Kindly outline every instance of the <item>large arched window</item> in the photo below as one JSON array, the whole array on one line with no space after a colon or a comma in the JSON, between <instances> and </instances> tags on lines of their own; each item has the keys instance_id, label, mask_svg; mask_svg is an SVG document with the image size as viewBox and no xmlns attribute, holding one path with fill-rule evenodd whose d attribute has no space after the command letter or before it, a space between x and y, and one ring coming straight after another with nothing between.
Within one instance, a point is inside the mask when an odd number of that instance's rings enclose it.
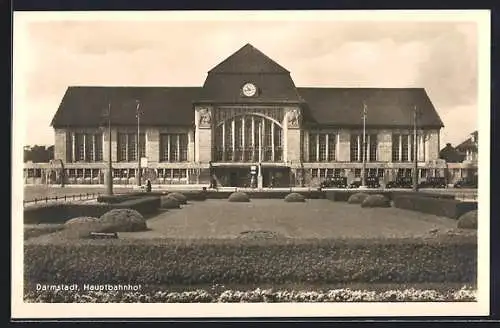
<instances>
[{"instance_id":1,"label":"large arched window","mask_svg":"<svg viewBox=\"0 0 500 328\"><path fill-rule=\"evenodd\" d=\"M257 114L245 114L235 116L220 122L215 126L214 137L214 161L219 162L281 162L283 159L283 136L281 124L275 120L266 116Z\"/></svg>"}]
</instances>

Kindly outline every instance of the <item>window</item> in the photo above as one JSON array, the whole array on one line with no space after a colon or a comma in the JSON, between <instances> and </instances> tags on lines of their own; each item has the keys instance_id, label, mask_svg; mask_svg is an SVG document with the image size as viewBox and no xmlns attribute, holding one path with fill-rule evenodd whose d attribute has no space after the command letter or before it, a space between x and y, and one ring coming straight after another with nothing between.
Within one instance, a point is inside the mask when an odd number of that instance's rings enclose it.
<instances>
[{"instance_id":1,"label":"window","mask_svg":"<svg viewBox=\"0 0 500 328\"><path fill-rule=\"evenodd\" d=\"M252 123L251 118L247 117L245 120L244 142L244 151L243 158L244 156L244 161L253 161L252 158L253 154L252 147Z\"/></svg>"},{"instance_id":2,"label":"window","mask_svg":"<svg viewBox=\"0 0 500 328\"><path fill-rule=\"evenodd\" d=\"M71 178L76 178L76 169L69 169L68 172L68 177Z\"/></svg>"},{"instance_id":3,"label":"window","mask_svg":"<svg viewBox=\"0 0 500 328\"><path fill-rule=\"evenodd\" d=\"M354 174L355 178L360 178L361 176L361 169L356 168L354 171Z\"/></svg>"},{"instance_id":4,"label":"window","mask_svg":"<svg viewBox=\"0 0 500 328\"><path fill-rule=\"evenodd\" d=\"M328 157L327 161L335 161L336 159L336 140L337 136L334 134L328 134Z\"/></svg>"},{"instance_id":5,"label":"window","mask_svg":"<svg viewBox=\"0 0 500 328\"><path fill-rule=\"evenodd\" d=\"M377 144L378 146L377 134L370 134L369 137L369 143L368 147L369 151L369 159L367 156L367 161L377 161Z\"/></svg>"},{"instance_id":6,"label":"window","mask_svg":"<svg viewBox=\"0 0 500 328\"><path fill-rule=\"evenodd\" d=\"M426 178L428 174L427 169L420 169L420 177L422 178Z\"/></svg>"},{"instance_id":7,"label":"window","mask_svg":"<svg viewBox=\"0 0 500 328\"><path fill-rule=\"evenodd\" d=\"M232 133L232 124L225 124L224 122L225 137L224 135L225 151L225 161L229 161L233 160L233 152Z\"/></svg>"},{"instance_id":8,"label":"window","mask_svg":"<svg viewBox=\"0 0 500 328\"><path fill-rule=\"evenodd\" d=\"M324 134L318 134L317 136L319 144L319 161L322 162L326 161L327 160L326 147L326 135Z\"/></svg>"},{"instance_id":9,"label":"window","mask_svg":"<svg viewBox=\"0 0 500 328\"><path fill-rule=\"evenodd\" d=\"M328 178L332 178L334 175L334 171L336 170L332 169L326 169L327 171L326 175Z\"/></svg>"},{"instance_id":10,"label":"window","mask_svg":"<svg viewBox=\"0 0 500 328\"><path fill-rule=\"evenodd\" d=\"M326 176L326 169L319 169L319 177L321 178L325 178Z\"/></svg>"},{"instance_id":11,"label":"window","mask_svg":"<svg viewBox=\"0 0 500 328\"><path fill-rule=\"evenodd\" d=\"M84 176L84 170L82 169L77 169L76 172L77 170L76 174L77 178L83 178Z\"/></svg>"},{"instance_id":12,"label":"window","mask_svg":"<svg viewBox=\"0 0 500 328\"><path fill-rule=\"evenodd\" d=\"M180 154L179 154L181 163L182 162L186 162L188 159L188 138L187 134L180 134L179 137L179 142Z\"/></svg>"},{"instance_id":13,"label":"window","mask_svg":"<svg viewBox=\"0 0 500 328\"><path fill-rule=\"evenodd\" d=\"M264 140L263 144L264 150L264 161L271 161L272 159L272 134L273 122L263 120L264 132Z\"/></svg>"},{"instance_id":14,"label":"window","mask_svg":"<svg viewBox=\"0 0 500 328\"><path fill-rule=\"evenodd\" d=\"M359 146L359 142L358 144L359 139L357 134L351 134L350 141L350 161L352 162L356 162L360 161L359 152L358 153Z\"/></svg>"},{"instance_id":15,"label":"window","mask_svg":"<svg viewBox=\"0 0 500 328\"><path fill-rule=\"evenodd\" d=\"M137 143L136 134L128 134L128 143L127 148L128 152L127 156L127 161L136 161L137 159L137 152L136 154L137 148Z\"/></svg>"},{"instance_id":16,"label":"window","mask_svg":"<svg viewBox=\"0 0 500 328\"><path fill-rule=\"evenodd\" d=\"M316 162L317 160L317 149L318 135L316 134L310 134L309 137L309 161L312 162Z\"/></svg>"},{"instance_id":17,"label":"window","mask_svg":"<svg viewBox=\"0 0 500 328\"><path fill-rule=\"evenodd\" d=\"M399 148L401 136L397 134L393 134L392 139L392 161L394 162L398 162L400 161L400 157Z\"/></svg>"},{"instance_id":18,"label":"window","mask_svg":"<svg viewBox=\"0 0 500 328\"><path fill-rule=\"evenodd\" d=\"M118 133L118 141L117 139L118 147L118 161L127 161L127 141L128 137L127 134L122 133Z\"/></svg>"},{"instance_id":19,"label":"window","mask_svg":"<svg viewBox=\"0 0 500 328\"><path fill-rule=\"evenodd\" d=\"M29 178L33 178L35 174L34 173L34 169L27 169L27 177Z\"/></svg>"},{"instance_id":20,"label":"window","mask_svg":"<svg viewBox=\"0 0 500 328\"><path fill-rule=\"evenodd\" d=\"M334 169L334 177L341 177L341 169Z\"/></svg>"},{"instance_id":21,"label":"window","mask_svg":"<svg viewBox=\"0 0 500 328\"><path fill-rule=\"evenodd\" d=\"M401 150L402 151L401 156L401 160L402 162L406 162L409 161L408 151L409 149L408 136L406 135L402 136L400 137L402 137Z\"/></svg>"},{"instance_id":22,"label":"window","mask_svg":"<svg viewBox=\"0 0 500 328\"><path fill-rule=\"evenodd\" d=\"M273 124L275 129L274 130L274 142L275 156L274 161L281 161L282 159L282 151L283 153L282 144L282 129L278 126L274 125L274 122Z\"/></svg>"},{"instance_id":23,"label":"window","mask_svg":"<svg viewBox=\"0 0 500 328\"><path fill-rule=\"evenodd\" d=\"M85 146L85 153L84 153L86 157L84 160L87 161L91 161L91 162L95 161L94 144L94 135L92 134L86 134L84 139L85 143L84 148Z\"/></svg>"},{"instance_id":24,"label":"window","mask_svg":"<svg viewBox=\"0 0 500 328\"><path fill-rule=\"evenodd\" d=\"M95 160L96 162L103 161L103 135L101 134L94 134L95 144L94 150L95 152Z\"/></svg>"},{"instance_id":25,"label":"window","mask_svg":"<svg viewBox=\"0 0 500 328\"><path fill-rule=\"evenodd\" d=\"M85 159L85 151L84 134L80 133L76 133L75 136L75 160L78 161L84 161Z\"/></svg>"},{"instance_id":26,"label":"window","mask_svg":"<svg viewBox=\"0 0 500 328\"><path fill-rule=\"evenodd\" d=\"M376 177L377 175L377 169L371 168L369 169L368 170L368 176L371 177Z\"/></svg>"},{"instance_id":27,"label":"window","mask_svg":"<svg viewBox=\"0 0 500 328\"><path fill-rule=\"evenodd\" d=\"M188 155L188 138L187 134L160 134L160 161L165 162L180 162L187 161Z\"/></svg>"},{"instance_id":28,"label":"window","mask_svg":"<svg viewBox=\"0 0 500 328\"><path fill-rule=\"evenodd\" d=\"M318 176L318 169L313 169L312 168L311 173L312 178L317 178Z\"/></svg>"},{"instance_id":29,"label":"window","mask_svg":"<svg viewBox=\"0 0 500 328\"><path fill-rule=\"evenodd\" d=\"M379 178L383 178L384 176L384 169L378 169L377 175Z\"/></svg>"}]
</instances>

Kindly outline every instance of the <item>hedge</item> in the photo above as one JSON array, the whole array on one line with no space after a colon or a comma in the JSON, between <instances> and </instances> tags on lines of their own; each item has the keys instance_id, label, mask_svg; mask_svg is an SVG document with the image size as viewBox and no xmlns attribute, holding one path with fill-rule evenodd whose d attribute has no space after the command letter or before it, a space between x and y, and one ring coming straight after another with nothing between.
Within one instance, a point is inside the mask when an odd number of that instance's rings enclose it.
<instances>
[{"instance_id":1,"label":"hedge","mask_svg":"<svg viewBox=\"0 0 500 328\"><path fill-rule=\"evenodd\" d=\"M298 193L290 193L284 198L285 202L305 202L305 197L302 195Z\"/></svg>"},{"instance_id":2,"label":"hedge","mask_svg":"<svg viewBox=\"0 0 500 328\"><path fill-rule=\"evenodd\" d=\"M61 203L44 204L36 207L29 207L24 209L24 224L54 223L63 223L70 219L83 216L92 217L99 217L105 213L116 208L127 208L136 210L144 216L154 214L159 208L161 204L160 197L154 196L147 197L133 198L120 203Z\"/></svg>"},{"instance_id":3,"label":"hedge","mask_svg":"<svg viewBox=\"0 0 500 328\"><path fill-rule=\"evenodd\" d=\"M455 194L446 194L437 192L435 193L431 192L427 192L397 191L389 191L375 190L365 189L361 191L368 194L380 194L391 200L398 195L402 195L424 197L440 198L445 199L455 199ZM351 195L361 192L360 190L334 190L332 191L325 191L325 198L334 201L341 201L346 202Z\"/></svg>"},{"instance_id":4,"label":"hedge","mask_svg":"<svg viewBox=\"0 0 500 328\"><path fill-rule=\"evenodd\" d=\"M465 213L473 210L477 210L477 202L462 202L458 200L427 197L420 197L398 194L399 195L394 195L393 200L394 207L422 212L422 213L435 214L433 215L448 217L453 219L457 219Z\"/></svg>"},{"instance_id":5,"label":"hedge","mask_svg":"<svg viewBox=\"0 0 500 328\"><path fill-rule=\"evenodd\" d=\"M25 242L24 255L24 277L26 283L64 283L125 284L186 285L219 283L244 284L263 283L280 284L305 282L326 284L333 283L441 283L445 282L466 283L476 283L477 265L477 242L475 236L449 236L430 239L414 239L328 240L284 239L168 240L79 240L68 242L37 243L29 240Z\"/></svg>"}]
</instances>

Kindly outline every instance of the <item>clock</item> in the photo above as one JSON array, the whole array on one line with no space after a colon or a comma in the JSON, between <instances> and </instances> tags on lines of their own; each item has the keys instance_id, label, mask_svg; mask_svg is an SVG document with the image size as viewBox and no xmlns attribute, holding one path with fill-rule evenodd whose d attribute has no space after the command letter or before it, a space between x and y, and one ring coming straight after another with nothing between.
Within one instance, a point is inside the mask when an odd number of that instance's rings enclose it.
<instances>
[{"instance_id":1,"label":"clock","mask_svg":"<svg viewBox=\"0 0 500 328\"><path fill-rule=\"evenodd\" d=\"M242 92L244 96L250 97L255 95L257 91L257 87L254 84L250 83L245 83L242 88Z\"/></svg>"}]
</instances>

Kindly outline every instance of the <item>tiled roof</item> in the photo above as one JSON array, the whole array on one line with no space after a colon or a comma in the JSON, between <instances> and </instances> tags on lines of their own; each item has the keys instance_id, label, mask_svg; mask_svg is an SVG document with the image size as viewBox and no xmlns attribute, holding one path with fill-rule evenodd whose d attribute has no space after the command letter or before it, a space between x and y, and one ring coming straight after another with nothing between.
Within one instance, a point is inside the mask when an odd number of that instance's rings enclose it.
<instances>
[{"instance_id":1,"label":"tiled roof","mask_svg":"<svg viewBox=\"0 0 500 328\"><path fill-rule=\"evenodd\" d=\"M477 144L473 142L471 138L468 138L456 147L456 149L460 151L471 150L477 150Z\"/></svg>"},{"instance_id":2,"label":"tiled roof","mask_svg":"<svg viewBox=\"0 0 500 328\"><path fill-rule=\"evenodd\" d=\"M201 88L197 87L97 87L75 86L68 88L52 121L53 127L80 126L97 126L104 121L103 116L106 112L109 104L111 104L111 117L113 125L136 125L136 100L140 100L141 124L154 126L159 125L194 125L194 114L192 101L198 97Z\"/></svg>"},{"instance_id":3,"label":"tiled roof","mask_svg":"<svg viewBox=\"0 0 500 328\"><path fill-rule=\"evenodd\" d=\"M161 125L194 125L194 111L193 104L198 98L203 88L195 87L69 87L52 121L53 127L76 126L95 126L103 122L103 115L110 101L112 108L112 123L118 125L136 125L135 111L136 107L136 99L140 101L142 114L141 119L141 124L154 126ZM304 108L306 121L312 124L342 126L358 126L362 124L361 116L364 100L367 106L367 126L413 126L413 104L416 104L420 112L419 125L429 127L441 127L442 123L432 104L423 89L378 89L328 88L297 88L298 93L306 102L302 104ZM239 96L235 96L234 101L238 101Z\"/></svg>"},{"instance_id":4,"label":"tiled roof","mask_svg":"<svg viewBox=\"0 0 500 328\"><path fill-rule=\"evenodd\" d=\"M290 73L287 70L250 44L247 44L241 48L209 71L209 73L250 73L254 74L259 73Z\"/></svg>"},{"instance_id":5,"label":"tiled roof","mask_svg":"<svg viewBox=\"0 0 500 328\"><path fill-rule=\"evenodd\" d=\"M362 125L363 102L367 108L366 126L413 126L414 105L418 112L418 125L425 127L443 127L442 122L427 94L423 88L298 88L299 93L306 103L313 119L312 123L344 126L349 125Z\"/></svg>"}]
</instances>

